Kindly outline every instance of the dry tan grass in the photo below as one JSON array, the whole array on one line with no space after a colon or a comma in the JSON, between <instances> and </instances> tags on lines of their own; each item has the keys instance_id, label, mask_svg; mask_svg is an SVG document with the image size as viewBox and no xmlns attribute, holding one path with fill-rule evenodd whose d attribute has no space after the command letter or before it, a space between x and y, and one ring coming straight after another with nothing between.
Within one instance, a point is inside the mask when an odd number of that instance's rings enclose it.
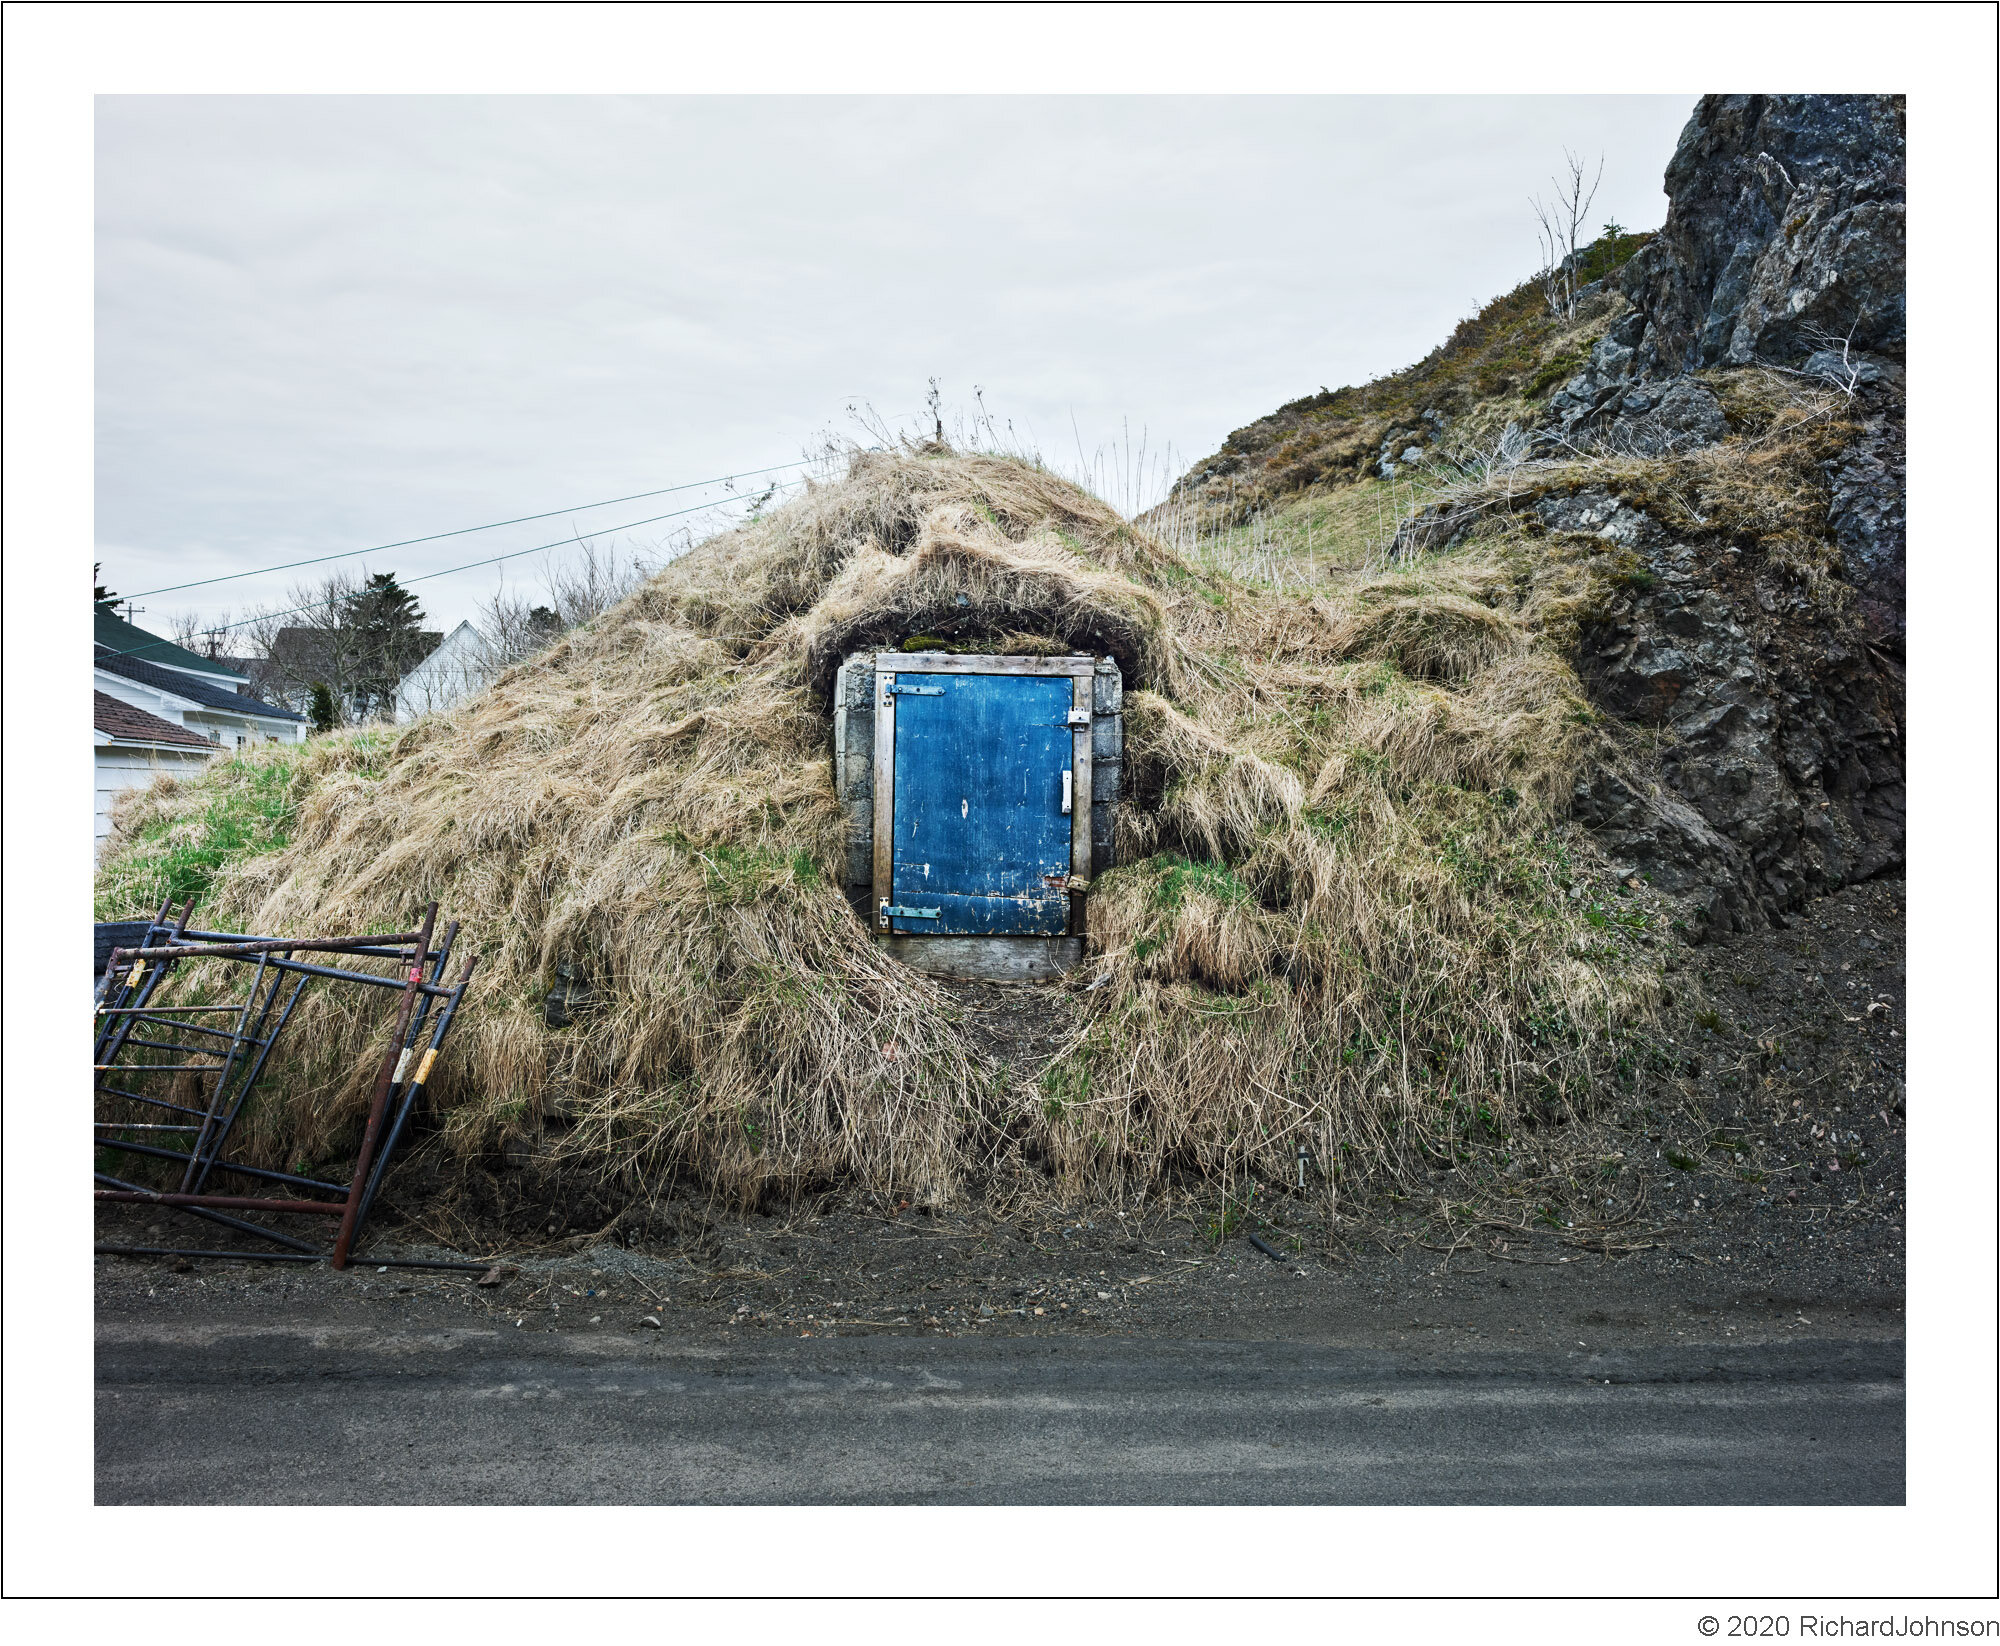
<instances>
[{"instance_id":1,"label":"dry tan grass","mask_svg":"<svg viewBox=\"0 0 2000 1646\"><path fill-rule=\"evenodd\" d=\"M979 1161L1041 1160L1069 1190L1114 1193L1288 1169L1299 1136L1347 1181L1582 1099L1621 1034L1651 1010L1656 970L1644 940L1586 917L1603 890L1593 849L1562 820L1571 784L1604 740L1544 621L1585 574L1529 576L1502 534L1399 573L1355 578L1309 602L1200 573L1088 495L1026 462L928 449L856 456L848 475L694 551L618 608L461 706L383 739L327 739L291 774L289 843L226 863L206 918L269 932L395 927L431 897L463 921L483 965L433 1094L447 1138L469 1154L513 1133L612 1167L681 1173L741 1203L840 1182L945 1201ZM1129 680L1123 860L1092 889L1085 1028L1029 1092L999 1090L968 1049L944 995L876 950L837 887L843 817L833 792L826 690L842 655L918 634L1009 649L1055 646L1118 655ZM359 1027L326 1007L299 1024L299 1055L253 1117L248 1141L270 1159L318 1161L350 1147L360 1114ZM207 777L135 801L103 873L107 897L158 903L157 841L214 813L219 793ZM594 1004L571 1028L547 1029L540 1006L561 965L589 979Z\"/></svg>"}]
</instances>

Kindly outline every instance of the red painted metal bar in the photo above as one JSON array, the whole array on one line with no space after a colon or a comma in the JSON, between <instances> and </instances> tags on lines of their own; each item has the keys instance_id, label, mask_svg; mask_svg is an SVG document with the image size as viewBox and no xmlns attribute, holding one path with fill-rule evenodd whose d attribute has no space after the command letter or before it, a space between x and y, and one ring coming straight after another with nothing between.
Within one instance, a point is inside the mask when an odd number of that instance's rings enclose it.
<instances>
[{"instance_id":1,"label":"red painted metal bar","mask_svg":"<svg viewBox=\"0 0 2000 1646\"><path fill-rule=\"evenodd\" d=\"M369 1179L369 1171L398 1064L407 1053L405 1038L430 952L430 939L437 912L436 902L428 904L420 933L414 934L415 950L409 958L408 981L399 1003L396 1023L380 1067L342 1221L332 1254L332 1267L337 1270L346 1269Z\"/></svg>"},{"instance_id":2,"label":"red painted metal bar","mask_svg":"<svg viewBox=\"0 0 2000 1646\"><path fill-rule=\"evenodd\" d=\"M204 1207L342 1216L347 1210L345 1203L270 1199L251 1197L157 1193L142 1190L134 1191L97 1190L94 1197L101 1202L143 1203L171 1206Z\"/></svg>"},{"instance_id":3,"label":"red painted metal bar","mask_svg":"<svg viewBox=\"0 0 2000 1646\"><path fill-rule=\"evenodd\" d=\"M296 951L350 951L365 945L406 948L421 937L428 945L428 930L421 932L365 935L347 938L303 939L262 939L240 943L178 944L114 952L128 959L200 958L207 956L232 957L253 957L259 954Z\"/></svg>"},{"instance_id":4,"label":"red painted metal bar","mask_svg":"<svg viewBox=\"0 0 2000 1646\"><path fill-rule=\"evenodd\" d=\"M279 1230L205 1207L182 1207L174 1209L189 1217L199 1219L247 1233L256 1238L267 1240L301 1252L314 1253L315 1249L311 1243ZM151 1196L158 1192L102 1172L92 1172L96 1182L143 1196Z\"/></svg>"},{"instance_id":5,"label":"red painted metal bar","mask_svg":"<svg viewBox=\"0 0 2000 1646\"><path fill-rule=\"evenodd\" d=\"M462 970L435 1022L427 1048L403 1086L403 1091L363 1198L357 1222L365 1221L380 1190L389 1160L450 1028L458 1006L468 986L478 958L477 953L467 956Z\"/></svg>"}]
</instances>

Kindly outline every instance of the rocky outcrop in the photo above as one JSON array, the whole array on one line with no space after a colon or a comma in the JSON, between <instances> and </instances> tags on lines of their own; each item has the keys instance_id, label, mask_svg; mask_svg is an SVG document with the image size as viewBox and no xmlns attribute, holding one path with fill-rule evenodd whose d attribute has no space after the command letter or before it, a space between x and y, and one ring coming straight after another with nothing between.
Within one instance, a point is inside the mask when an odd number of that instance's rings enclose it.
<instances>
[{"instance_id":1,"label":"rocky outcrop","mask_svg":"<svg viewBox=\"0 0 2000 1646\"><path fill-rule=\"evenodd\" d=\"M1574 662L1598 706L1634 732L1627 758L1579 785L1574 807L1620 866L1685 897L1697 932L1758 929L1814 896L1899 867L1903 855L1904 107L1898 96L1707 96L1697 105L1666 171L1667 221L1619 268L1580 290L1584 306L1565 326L1605 326L1578 368L1569 334L1535 333L1501 300L1463 331L1464 356L1445 350L1382 384L1295 402L1241 432L1185 485L1272 494L1366 477L1394 479L1453 451L1466 429L1500 481L1421 512L1398 528L1392 551L1408 556L1447 547L1479 521L1531 508L1544 533L1596 537L1616 546L1631 567L1584 625ZM1348 406L1340 444L1312 428ZM1543 337L1532 369L1520 366L1521 337ZM1757 366L1810 393L1777 392ZM1545 402L1535 397L1560 373L1568 377Z\"/></svg>"},{"instance_id":2,"label":"rocky outcrop","mask_svg":"<svg viewBox=\"0 0 2000 1646\"><path fill-rule=\"evenodd\" d=\"M1641 373L1670 374L1727 364L1760 362L1799 366L1831 337L1862 351L1901 354L1904 335L1904 100L1896 95L1704 96L1683 133L1664 179L1671 206L1663 229L1624 269L1621 286L1644 322L1634 361Z\"/></svg>"},{"instance_id":3,"label":"rocky outcrop","mask_svg":"<svg viewBox=\"0 0 2000 1646\"><path fill-rule=\"evenodd\" d=\"M1846 580L1857 591L1860 615L1872 640L1889 655L1900 659L1905 646L1905 443L1903 405L1900 393L1864 386L1859 397L1865 409L1864 435L1829 465L1829 525L1841 553Z\"/></svg>"},{"instance_id":4,"label":"rocky outcrop","mask_svg":"<svg viewBox=\"0 0 2000 1646\"><path fill-rule=\"evenodd\" d=\"M1586 628L1576 662L1597 703L1625 723L1659 733L1658 764L1648 773L1602 771L1577 789L1576 809L1617 860L1685 897L1707 930L1755 929L1813 896L1901 865L1904 836L1902 655L1905 542L1902 352L1904 333L1904 148L1902 99L1883 96L1704 97L1665 174L1670 206L1665 226L1621 272L1629 309L1612 324L1530 437L1539 455L1586 449L1658 457L1731 438L1721 403L1698 375L1733 366L1766 364L1844 393L1861 434L1825 463L1825 535L1839 551L1839 589L1802 588L1739 533L1678 542L1633 502L1604 487L1540 499L1533 507L1547 529L1603 537L1632 552L1641 568L1606 616Z\"/></svg>"},{"instance_id":5,"label":"rocky outcrop","mask_svg":"<svg viewBox=\"0 0 2000 1646\"><path fill-rule=\"evenodd\" d=\"M1630 306L1595 346L1583 369L1552 397L1543 448L1603 443L1648 454L1699 445L1722 437L1720 405L1686 374L1709 368L1759 363L1810 372L1853 387L1886 375L1876 356L1900 362L1904 337L1904 103L1899 96L1705 96L1684 131L1664 177L1670 204L1665 224L1621 271L1618 283Z\"/></svg>"},{"instance_id":6,"label":"rocky outcrop","mask_svg":"<svg viewBox=\"0 0 2000 1646\"><path fill-rule=\"evenodd\" d=\"M1595 701L1625 723L1660 733L1656 785L1607 769L1578 786L1575 809L1620 864L1687 898L1703 931L1759 929L1810 897L1880 873L1902 862L1904 818L1901 691L1895 676L1870 654L1860 626L1844 613L1827 610L1777 572L1734 549L1678 542L1648 516L1602 487L1537 500L1533 510L1548 530L1596 536L1632 553L1641 568L1609 610L1584 629L1577 665Z\"/></svg>"}]
</instances>

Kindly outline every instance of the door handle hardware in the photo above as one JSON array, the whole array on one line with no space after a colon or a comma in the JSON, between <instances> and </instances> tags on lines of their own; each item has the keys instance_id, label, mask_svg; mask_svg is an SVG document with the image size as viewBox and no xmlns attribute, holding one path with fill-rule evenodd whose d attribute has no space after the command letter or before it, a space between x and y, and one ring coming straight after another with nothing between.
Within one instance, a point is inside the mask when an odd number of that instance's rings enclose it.
<instances>
[{"instance_id":1,"label":"door handle hardware","mask_svg":"<svg viewBox=\"0 0 2000 1646\"><path fill-rule=\"evenodd\" d=\"M1088 728L1092 723L1091 711L1085 709L1073 708L1067 714L1065 724L1072 728Z\"/></svg>"},{"instance_id":2,"label":"door handle hardware","mask_svg":"<svg viewBox=\"0 0 2000 1646\"><path fill-rule=\"evenodd\" d=\"M1072 814L1073 780L1073 771L1065 770L1062 774L1062 789L1061 812L1065 815Z\"/></svg>"},{"instance_id":3,"label":"door handle hardware","mask_svg":"<svg viewBox=\"0 0 2000 1646\"><path fill-rule=\"evenodd\" d=\"M893 905L884 900L879 911L885 925L889 918L920 919L936 920L941 918L941 907L922 908Z\"/></svg>"}]
</instances>

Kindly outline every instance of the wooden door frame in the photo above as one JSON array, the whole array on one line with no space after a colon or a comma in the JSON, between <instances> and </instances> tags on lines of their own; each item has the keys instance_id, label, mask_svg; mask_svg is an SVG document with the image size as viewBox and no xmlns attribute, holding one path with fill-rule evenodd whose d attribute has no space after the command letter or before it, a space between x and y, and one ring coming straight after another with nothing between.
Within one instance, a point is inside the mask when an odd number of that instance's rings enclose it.
<instances>
[{"instance_id":1,"label":"wooden door frame","mask_svg":"<svg viewBox=\"0 0 2000 1646\"><path fill-rule=\"evenodd\" d=\"M873 874L870 902L870 928L877 936L963 938L963 933L892 932L881 908L892 902L895 805L895 695L884 689L901 675L951 674L1069 678L1072 682L1072 709L1084 711L1084 723L1072 729L1071 878L1087 888L1092 872L1092 725L1097 658L1090 656L1029 657L930 653L876 653L874 664ZM1065 929L1066 936L1081 936L1083 928L1080 894L1072 891Z\"/></svg>"}]
</instances>

